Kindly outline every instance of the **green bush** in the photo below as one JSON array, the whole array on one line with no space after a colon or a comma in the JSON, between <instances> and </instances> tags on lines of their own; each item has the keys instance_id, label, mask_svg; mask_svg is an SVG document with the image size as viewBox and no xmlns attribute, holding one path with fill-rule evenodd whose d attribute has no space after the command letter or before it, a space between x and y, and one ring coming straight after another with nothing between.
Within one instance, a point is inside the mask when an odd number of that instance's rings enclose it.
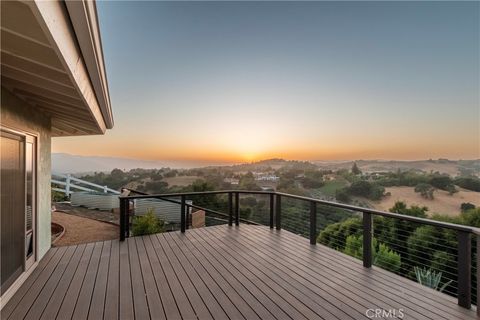
<instances>
[{"instance_id":1,"label":"green bush","mask_svg":"<svg viewBox=\"0 0 480 320\"><path fill-rule=\"evenodd\" d=\"M152 234L157 233L164 232L164 221L156 217L153 211L153 209L149 209L145 215L141 216L135 216L133 220L132 230L133 236Z\"/></svg>"},{"instance_id":2,"label":"green bush","mask_svg":"<svg viewBox=\"0 0 480 320\"><path fill-rule=\"evenodd\" d=\"M341 222L335 223L329 225L321 232L317 238L317 242L321 243L335 249L343 250L345 247L345 243L348 236L357 234L362 232L362 220L358 217L353 217L345 220Z\"/></svg>"},{"instance_id":3,"label":"green bush","mask_svg":"<svg viewBox=\"0 0 480 320\"><path fill-rule=\"evenodd\" d=\"M51 193L51 201L54 202L60 202L68 200L68 197L63 193L58 191L52 190Z\"/></svg>"},{"instance_id":4,"label":"green bush","mask_svg":"<svg viewBox=\"0 0 480 320\"><path fill-rule=\"evenodd\" d=\"M401 256L397 253L390 249L386 244L380 243L374 238L372 240L372 244L373 264L386 270L393 272L398 272L401 267ZM363 236L351 235L347 237L346 242L345 248L343 251L344 253L359 259L363 259Z\"/></svg>"},{"instance_id":5,"label":"green bush","mask_svg":"<svg viewBox=\"0 0 480 320\"><path fill-rule=\"evenodd\" d=\"M381 243L378 246L378 250L374 254L374 259L373 264L387 270L394 272L399 272L401 265L401 256L397 253L390 249L386 244Z\"/></svg>"},{"instance_id":6,"label":"green bush","mask_svg":"<svg viewBox=\"0 0 480 320\"><path fill-rule=\"evenodd\" d=\"M460 216L460 223L465 225L472 226L479 228L480 228L480 207L472 209L471 209L461 213Z\"/></svg>"},{"instance_id":7,"label":"green bush","mask_svg":"<svg viewBox=\"0 0 480 320\"><path fill-rule=\"evenodd\" d=\"M467 210L475 209L476 206L474 204L470 203L466 202L468 203L462 203L460 209L461 207L461 211L464 212L469 211Z\"/></svg>"}]
</instances>

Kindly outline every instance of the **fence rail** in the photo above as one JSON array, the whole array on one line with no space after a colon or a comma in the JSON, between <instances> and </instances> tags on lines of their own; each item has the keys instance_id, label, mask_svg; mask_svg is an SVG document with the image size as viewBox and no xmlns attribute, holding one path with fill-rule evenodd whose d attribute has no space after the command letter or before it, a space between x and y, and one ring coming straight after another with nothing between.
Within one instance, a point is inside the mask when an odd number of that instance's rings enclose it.
<instances>
[{"instance_id":1,"label":"fence rail","mask_svg":"<svg viewBox=\"0 0 480 320\"><path fill-rule=\"evenodd\" d=\"M81 191L92 192L99 192L115 194L121 195L119 191L112 189L107 186L100 185L84 180L74 177L69 174L65 175L61 174L52 174L51 185L52 183L52 190L60 192L65 194L68 196L75 192ZM63 185L63 188L58 187Z\"/></svg>"},{"instance_id":2,"label":"fence rail","mask_svg":"<svg viewBox=\"0 0 480 320\"><path fill-rule=\"evenodd\" d=\"M457 269L456 275L458 304L462 307L469 309L472 303L472 253L471 238L475 236L477 252L480 252L480 229L473 227L449 223L366 208L317 199L273 191L255 191L223 190L217 191L159 194L154 195L140 194L133 195L127 190L120 197L120 241L130 236L129 227L131 215L130 210L130 201L137 199L156 199L165 200L172 197L180 198L180 200L169 200L180 204L181 232L185 232L189 225L187 210L189 206L209 211L208 208L194 206L187 204L186 199L190 197L197 196L227 195L227 212L223 214L228 220L228 225L239 225L241 221L245 223L252 222L240 219L240 195L264 195L269 197L269 226L278 230L282 229L282 199L292 199L309 204L309 218L307 222L309 226L308 234L311 246L317 244L317 222L318 206L323 206L343 209L361 214L362 218L361 231L363 238L363 253L362 257L364 267L369 268L373 265L373 255L372 248L374 231L373 222L373 217L378 216L451 230L456 232L457 241ZM478 266L479 254L474 255ZM478 267L475 274L480 278ZM479 305L478 293L476 304ZM477 283L477 293L480 290ZM479 314L480 308L476 308Z\"/></svg>"}]
</instances>

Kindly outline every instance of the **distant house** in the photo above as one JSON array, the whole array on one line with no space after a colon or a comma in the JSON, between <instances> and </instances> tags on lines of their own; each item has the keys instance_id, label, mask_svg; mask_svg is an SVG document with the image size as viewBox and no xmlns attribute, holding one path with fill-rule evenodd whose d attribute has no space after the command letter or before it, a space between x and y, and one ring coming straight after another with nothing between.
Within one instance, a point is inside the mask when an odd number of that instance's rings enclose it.
<instances>
[{"instance_id":1,"label":"distant house","mask_svg":"<svg viewBox=\"0 0 480 320\"><path fill-rule=\"evenodd\" d=\"M226 178L225 177L224 182L229 183L232 185L238 185L239 183L239 179L233 178Z\"/></svg>"},{"instance_id":2,"label":"distant house","mask_svg":"<svg viewBox=\"0 0 480 320\"><path fill-rule=\"evenodd\" d=\"M51 247L51 137L98 135L113 127L113 120L105 69L95 3L90 1L1 1L1 200L1 306L5 304Z\"/></svg>"},{"instance_id":3,"label":"distant house","mask_svg":"<svg viewBox=\"0 0 480 320\"><path fill-rule=\"evenodd\" d=\"M323 180L326 181L332 181L336 179L336 175L334 174L327 174L323 176Z\"/></svg>"},{"instance_id":4,"label":"distant house","mask_svg":"<svg viewBox=\"0 0 480 320\"><path fill-rule=\"evenodd\" d=\"M274 174L269 172L252 172L256 181L272 181L274 182L279 180L280 178Z\"/></svg>"}]
</instances>

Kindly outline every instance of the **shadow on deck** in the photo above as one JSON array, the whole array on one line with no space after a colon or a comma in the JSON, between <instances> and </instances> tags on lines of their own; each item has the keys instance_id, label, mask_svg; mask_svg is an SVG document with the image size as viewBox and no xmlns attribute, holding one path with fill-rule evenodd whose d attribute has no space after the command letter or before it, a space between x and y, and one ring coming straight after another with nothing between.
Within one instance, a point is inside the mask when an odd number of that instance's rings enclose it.
<instances>
[{"instance_id":1,"label":"shadow on deck","mask_svg":"<svg viewBox=\"0 0 480 320\"><path fill-rule=\"evenodd\" d=\"M184 234L176 232L129 238L124 243L115 240L51 249L33 273L1 311L2 319L213 319L372 319L376 309L406 319L476 319L475 311L458 307L456 299L375 267L368 269L363 267L360 261L321 245L311 246L306 239L284 230L278 231L259 226L243 225L239 227L220 226L189 230Z\"/></svg>"}]
</instances>

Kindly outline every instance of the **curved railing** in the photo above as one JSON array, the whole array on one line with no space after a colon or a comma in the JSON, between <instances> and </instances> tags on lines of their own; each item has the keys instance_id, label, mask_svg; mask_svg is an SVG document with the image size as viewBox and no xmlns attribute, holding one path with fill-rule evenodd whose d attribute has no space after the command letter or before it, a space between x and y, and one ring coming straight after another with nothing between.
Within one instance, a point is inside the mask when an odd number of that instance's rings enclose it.
<instances>
[{"instance_id":1,"label":"curved railing","mask_svg":"<svg viewBox=\"0 0 480 320\"><path fill-rule=\"evenodd\" d=\"M376 216L433 227L446 229L456 233L457 245L455 258L456 262L456 275L451 276L455 280L457 292L451 294L457 296L459 305L465 308L471 308L472 292L472 255L478 261L480 249L480 229L473 227L411 216L377 210L301 196L279 192L269 191L254 191L232 190L159 194L134 194L129 190L125 190L120 197L120 241L130 236L130 225L131 221L130 202L137 199L156 199L173 202L180 205L180 231L185 232L189 227L189 221L188 208L193 208L223 216L229 225L244 223L257 223L240 217L240 195L262 195L269 198L269 212L268 223L271 228L282 229L282 201L289 199L309 203L309 210L308 221L302 221L302 225L308 225L308 236L312 245L317 244L318 228L317 223L318 207L322 206L347 210L351 212L360 213L362 222L359 232L363 239L362 258L364 267L369 268L373 265L373 257L372 246L374 233L373 226L373 217ZM195 196L206 196L221 195L227 196L227 213L187 203L187 198ZM472 253L472 241L476 247L477 253ZM480 278L477 267L476 277ZM475 291L479 292L478 285ZM478 294L476 301L478 306Z\"/></svg>"}]
</instances>

